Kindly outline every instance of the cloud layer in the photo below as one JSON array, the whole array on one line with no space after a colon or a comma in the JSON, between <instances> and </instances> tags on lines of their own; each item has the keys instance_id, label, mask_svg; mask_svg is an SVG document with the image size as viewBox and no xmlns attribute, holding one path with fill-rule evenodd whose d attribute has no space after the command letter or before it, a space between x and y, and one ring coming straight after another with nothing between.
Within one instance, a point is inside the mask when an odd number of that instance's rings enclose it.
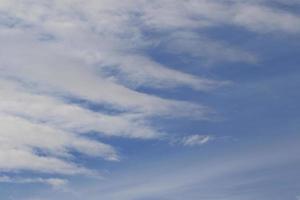
<instances>
[{"instance_id":1,"label":"cloud layer","mask_svg":"<svg viewBox=\"0 0 300 200\"><path fill-rule=\"evenodd\" d=\"M144 88L165 91L180 87L191 90L208 92L213 89L227 84L228 82L186 73L183 66L181 71L159 62L149 55L148 51L157 48L172 55L184 55L207 62L257 62L256 56L231 44L210 39L208 35L198 33L212 27L225 26L236 26L252 32L263 34L271 32L282 32L293 34L300 32L300 21L299 16L271 7L262 2L256 1L249 3L241 1L212 1L200 0L182 1L160 0L148 1L84 0L53 0L49 1L43 0L2 0L0 4L0 132L0 171L5 172L28 170L40 172L70 175L75 174L91 174L95 172L82 165L71 155L75 152L112 161L119 161L120 157L115 147L100 141L94 134L107 137L120 137L144 139L153 139L162 137L165 133L150 123L153 117L208 119L212 109L198 103L163 97L150 92L144 92ZM184 139L183 144L187 146L206 143L211 138L194 135ZM49 180L45 180L50 184L56 184Z\"/></svg>"}]
</instances>

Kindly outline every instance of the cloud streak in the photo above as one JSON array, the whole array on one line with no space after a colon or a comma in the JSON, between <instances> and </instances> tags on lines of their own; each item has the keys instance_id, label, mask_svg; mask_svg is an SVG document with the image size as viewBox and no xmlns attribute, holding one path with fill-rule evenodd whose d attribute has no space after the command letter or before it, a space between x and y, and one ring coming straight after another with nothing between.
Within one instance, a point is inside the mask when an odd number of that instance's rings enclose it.
<instances>
[{"instance_id":1,"label":"cloud streak","mask_svg":"<svg viewBox=\"0 0 300 200\"><path fill-rule=\"evenodd\" d=\"M189 135L191 136L187 136L183 138L182 137L181 143L185 146L196 146L205 144L211 141L212 139L213 141L213 137L212 136L204 135Z\"/></svg>"},{"instance_id":2,"label":"cloud streak","mask_svg":"<svg viewBox=\"0 0 300 200\"><path fill-rule=\"evenodd\" d=\"M299 33L300 21L298 15L270 7L261 2L252 4L235 1L213 1L199 0L183 1L157 0L153 1L133 0L118 1L114 0L65 1L55 0L51 1L41 0L20 1L14 0L2 0L0 4L0 137L0 171L6 172L27 170L45 173L55 173L71 175L95 173L86 166L81 166L76 158L71 159L74 152L111 161L117 161L121 159L115 147L100 141L97 137L93 137L95 133L103 137L116 137L146 139L155 139L167 134L152 124L151 118L172 118L209 119L213 109L200 103L163 96L142 89L152 89L165 92L181 86L189 90L209 92L214 89L225 85L229 82L187 73L183 66L180 70L160 62L148 53L149 50L163 46L162 51L177 55L188 55L197 59L203 59L213 63L219 61L252 63L257 61L256 57L251 53L220 41L215 41L203 33L208 28L227 25L240 27L258 34L272 32ZM194 135L184 139L181 144L188 146L201 145L212 139L207 136ZM81 103L75 103L75 100L98 106L103 109L92 109ZM51 180L42 180L38 179L31 182L45 182L51 184ZM110 114L107 110L115 111Z\"/></svg>"},{"instance_id":3,"label":"cloud streak","mask_svg":"<svg viewBox=\"0 0 300 200\"><path fill-rule=\"evenodd\" d=\"M6 176L1 176L0 178L0 182L3 183L23 184L47 184L51 186L56 188L61 187L67 184L68 181L63 179L55 178L13 178Z\"/></svg>"}]
</instances>

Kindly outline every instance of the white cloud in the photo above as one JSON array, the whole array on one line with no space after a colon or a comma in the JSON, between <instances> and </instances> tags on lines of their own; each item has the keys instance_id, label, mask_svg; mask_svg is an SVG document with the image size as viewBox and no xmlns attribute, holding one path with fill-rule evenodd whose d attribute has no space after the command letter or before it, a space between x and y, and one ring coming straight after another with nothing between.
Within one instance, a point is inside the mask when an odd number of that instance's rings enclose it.
<instances>
[{"instance_id":1,"label":"white cloud","mask_svg":"<svg viewBox=\"0 0 300 200\"><path fill-rule=\"evenodd\" d=\"M149 197L154 195L160 193L162 197L170 198L169 195L181 194L184 196L194 190L195 194L200 197L205 193L213 199L222 194L228 196L228 200L231 196L235 197L232 192L235 189L248 182L254 181L254 184L266 178L259 175L255 179L252 174L246 172L260 171L266 167L286 165L288 163L292 164L294 161L298 160L297 155L298 148L296 143L289 144L295 148L295 149L286 150L280 146L282 144L268 145L268 147L258 148L254 151L249 149L249 153L243 152L238 152L222 158L217 158L215 161L212 157L202 160L200 158L198 164L194 163L189 165L185 162L181 164L177 165L179 171L174 171L168 167L164 174L156 175L152 174L148 177L154 177L153 185L149 184L151 179L145 179L144 186L140 183L132 187L125 187L124 193L130 195L129 199L140 193L141 197L144 195ZM244 197L253 195L254 194L248 193L243 195ZM167 179L162 178L167 174L170 174ZM240 177L238 174L242 172L245 176ZM232 181L228 181L222 182L224 178ZM229 187L226 187L227 184L233 184ZM276 155L271 155L275 152L279 153ZM291 155L288 159L285 155ZM112 191L113 196L119 192L113 193ZM239 200L244 198L235 198ZM221 188L226 190L220 191ZM119 195L123 195L121 191ZM201 189L203 193L199 192ZM192 187L196 185L198 187ZM112 193L108 193L109 196Z\"/></svg>"},{"instance_id":2,"label":"white cloud","mask_svg":"<svg viewBox=\"0 0 300 200\"><path fill-rule=\"evenodd\" d=\"M290 33L299 33L300 29L300 17L296 15L283 11L277 9L273 9L263 6L252 5L246 4L238 6L238 9L233 19L233 22L239 24L248 28L254 31L265 32L282 31Z\"/></svg>"},{"instance_id":3,"label":"white cloud","mask_svg":"<svg viewBox=\"0 0 300 200\"><path fill-rule=\"evenodd\" d=\"M128 77L127 82L133 82L149 86L161 84L163 88L182 84L201 89L206 89L206 81L210 87L215 83L208 80L203 81L194 76L166 68L145 56L140 56L133 53L126 55L122 52L129 41L119 36L119 26L116 30L112 23L115 21L124 25L123 17L107 12L108 8L106 4L91 1L87 5L90 12L80 5L73 4L79 12L78 16L68 6L69 2L56 1L51 3L45 1L27 2L11 1L7 2L1 1L0 8L2 17L0 23L1 58L0 93L1 97L0 106L0 142L1 146L0 159L0 171L11 171L30 170L46 173L75 174L90 174L94 172L76 163L76 158L72 158L71 152L75 151L90 156L101 157L107 160L119 160L119 155L113 147L88 136L89 132L97 132L104 135L146 139L159 137L163 133L150 126L146 116L184 116L205 117L206 108L196 104L169 99L164 99L154 95L138 92L101 73L102 66L117 65L122 65ZM122 113L111 115L101 111L93 111L76 104L69 102L63 98L77 98L112 108ZM135 71L129 68L132 64L136 66L144 63L146 71L137 72L140 76L134 75ZM103 13L109 22L99 27L95 31L91 30L94 25L100 26ZM86 21L77 18L81 14L89 15ZM97 8L102 12L99 17ZM45 39L45 34L51 37ZM31 9L30 13L25 10ZM11 20L9 25L7 19Z\"/></svg>"},{"instance_id":4,"label":"white cloud","mask_svg":"<svg viewBox=\"0 0 300 200\"><path fill-rule=\"evenodd\" d=\"M5 64L0 67L3 72L2 76L7 76L16 78L28 83L37 84L43 90L48 92L71 95L83 99L111 106L120 110L129 110L135 112L140 112L146 114L168 115L172 115L174 111L183 115L189 113L201 114L202 110L201 106L185 102L173 100L163 99L159 97L144 93L137 92L115 82L101 76L94 67L90 66L81 59L64 53L72 51L68 49L62 49L54 44L49 45L45 44L41 44L31 38L24 37L27 33L17 31L16 35L10 31L5 31L2 38L6 38L3 42L3 54L1 54L1 59ZM27 46L36 49L31 51L26 51ZM15 37L22 41L15 41ZM18 59L13 58L18 55ZM172 72L169 76L172 77Z\"/></svg>"},{"instance_id":5,"label":"white cloud","mask_svg":"<svg viewBox=\"0 0 300 200\"><path fill-rule=\"evenodd\" d=\"M0 183L10 183L25 184L29 183L34 184L38 184L42 183L43 184L47 184L53 187L58 188L56 187L61 187L67 184L68 182L67 180L58 178L14 178L7 176L0 176Z\"/></svg>"},{"instance_id":6,"label":"white cloud","mask_svg":"<svg viewBox=\"0 0 300 200\"><path fill-rule=\"evenodd\" d=\"M176 29L181 28L185 29L202 28L210 27L229 24L243 27L249 30L259 32L280 31L290 33L296 33L300 31L299 26L299 16L291 13L267 6L268 1L263 0L259 1L244 1L236 0L214 1L201 0L181 1L174 2L169 0L165 0L163 1L153 1L144 6L143 14L143 18L146 24L159 30L164 29Z\"/></svg>"},{"instance_id":7,"label":"white cloud","mask_svg":"<svg viewBox=\"0 0 300 200\"><path fill-rule=\"evenodd\" d=\"M54 97L46 95L32 93L16 83L16 82L5 80L0 80L0 94L2 97L0 104L1 111L6 113L25 117L37 121L43 121L43 122L56 127L70 131L75 131L81 133L92 131L97 131L109 136L123 136L139 138L156 138L160 133L147 126L143 120L133 115L124 115L114 116L91 111L74 104L70 104Z\"/></svg>"},{"instance_id":8,"label":"white cloud","mask_svg":"<svg viewBox=\"0 0 300 200\"><path fill-rule=\"evenodd\" d=\"M239 148L229 154L225 153L218 156L203 156L181 157L177 154L175 157L163 158L155 162L147 161L144 165L132 169L121 175L113 175L108 182L96 184L96 185L91 184L77 190L74 196L70 194L68 199L74 199L74 197L81 199L88 195L91 200L98 199L100 194L102 198L115 200L122 199L128 200L137 199L174 199L178 200L186 198L191 199L200 199L205 197L207 199L232 199L236 200L243 199L262 199L262 197L268 197L269 193L262 193L261 186L272 184L272 174L276 176L274 182L280 179L277 175L282 171L282 167L288 164L293 165L299 161L299 145L297 141L288 141L282 140L275 144L254 145L242 150ZM270 167L277 168L275 172L265 175L265 169ZM246 191L240 192L243 186L247 188L252 188L251 191ZM53 196L48 199L57 199L57 196ZM254 189L261 192L253 194ZM286 149L286 144L290 147Z\"/></svg>"},{"instance_id":9,"label":"white cloud","mask_svg":"<svg viewBox=\"0 0 300 200\"><path fill-rule=\"evenodd\" d=\"M183 31L179 31L167 36L169 37L166 42L161 45L169 52L176 55L185 55L186 57L190 57L196 59L200 59L209 64L221 61L243 62L246 61L250 63L254 63L257 62L257 58L253 55L249 53L231 46L229 44L225 44L220 42L216 42L208 38L193 32ZM223 82L219 82L220 86ZM223 84L227 84L224 81ZM216 85L217 83L211 84Z\"/></svg>"},{"instance_id":10,"label":"white cloud","mask_svg":"<svg viewBox=\"0 0 300 200\"><path fill-rule=\"evenodd\" d=\"M187 146L196 146L205 144L214 139L212 138L214 137L207 135L188 135L190 136L183 137L180 142L182 145Z\"/></svg>"},{"instance_id":11,"label":"white cloud","mask_svg":"<svg viewBox=\"0 0 300 200\"><path fill-rule=\"evenodd\" d=\"M292 33L299 32L299 16L270 8L260 4L249 4L233 2L229 5L227 1L222 2L201 0L182 1L160 0L150 1L136 0L93 0L85 1L56 0L52 1L40 0L1 0L0 5L0 133L0 171L34 170L39 172L69 174L87 174L94 173L85 166L81 166L71 159L72 151L113 161L119 159L118 152L110 145L90 137L89 132L96 132L103 135L145 139L157 138L164 134L151 125L150 117L182 117L207 119L211 109L199 104L189 102L163 98L154 94L140 91L139 87L166 89L183 86L196 90L209 90L224 85L224 81L213 80L187 73L159 63L146 53L148 49L159 43L165 42L161 34L173 37L174 46L170 46L169 49L183 47L177 52L214 60L219 60L251 62L256 59L252 55L237 48L218 42L213 42L208 38L196 34L195 30L226 24L241 26L256 32L280 31ZM81 104L70 103L67 99L74 98L112 109L120 114L108 114L101 110L95 111L86 108ZM183 145L198 145L208 142L211 138L207 136L194 135L184 139ZM161 36L148 38L144 30L150 30ZM193 52L188 49L199 45L206 49L198 48ZM184 38L180 29L186 30Z\"/></svg>"},{"instance_id":12,"label":"white cloud","mask_svg":"<svg viewBox=\"0 0 300 200\"><path fill-rule=\"evenodd\" d=\"M123 81L127 85L134 88L141 86L160 88L171 88L176 87L181 85L191 87L196 90L210 90L215 88L226 84L226 81L219 81L202 78L192 75L183 73L166 67L150 59L145 56L139 55L124 55L120 58L115 56L110 60L115 60L107 67L102 67L102 70L107 71L116 69L120 71L117 77ZM138 68L137 66L142 66Z\"/></svg>"}]
</instances>

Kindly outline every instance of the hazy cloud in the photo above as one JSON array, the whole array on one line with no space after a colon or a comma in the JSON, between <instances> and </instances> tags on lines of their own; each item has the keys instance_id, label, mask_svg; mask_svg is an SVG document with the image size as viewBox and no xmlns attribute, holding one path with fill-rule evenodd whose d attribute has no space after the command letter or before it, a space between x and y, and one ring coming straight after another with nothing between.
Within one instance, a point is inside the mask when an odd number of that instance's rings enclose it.
<instances>
[{"instance_id":1,"label":"hazy cloud","mask_svg":"<svg viewBox=\"0 0 300 200\"><path fill-rule=\"evenodd\" d=\"M33 184L47 184L53 187L58 188L56 187L61 187L67 184L68 181L64 179L54 178L14 178L7 176L0 176L0 183L9 183L24 184L28 184L26 183Z\"/></svg>"},{"instance_id":2,"label":"hazy cloud","mask_svg":"<svg viewBox=\"0 0 300 200\"><path fill-rule=\"evenodd\" d=\"M0 171L9 171L31 170L44 173L77 174L94 174L87 166L81 166L75 158L71 159L74 152L111 161L121 160L119 153L112 145L101 142L97 137L92 137L92 132L107 137L122 137L144 139L155 139L167 134L152 124L151 118L156 117L199 119L209 119L213 109L198 103L163 97L155 93L143 91L139 88L150 88L164 91L184 86L190 90L209 92L216 88L226 85L228 81L219 80L187 73L184 67L177 69L159 62L147 52L152 48L162 45L161 51L205 59L212 63L220 61L235 62L257 62L256 56L231 44L211 39L205 32L206 28L230 25L240 27L256 33L281 32L292 34L300 32L300 19L298 15L271 7L260 1L250 3L235 1L214 1L200 0L182 1L160 0L149 1L141 0L94 0L84 1L55 0L51 1L43 0L1 0L0 5L0 132ZM181 143L187 146L201 145L211 140L211 136L192 135L183 139ZM27 179L27 182L45 182L53 185L60 184L59 180ZM75 103L76 100L97 106L101 109L92 109L82 103ZM107 110L115 111L110 114Z\"/></svg>"}]
</instances>

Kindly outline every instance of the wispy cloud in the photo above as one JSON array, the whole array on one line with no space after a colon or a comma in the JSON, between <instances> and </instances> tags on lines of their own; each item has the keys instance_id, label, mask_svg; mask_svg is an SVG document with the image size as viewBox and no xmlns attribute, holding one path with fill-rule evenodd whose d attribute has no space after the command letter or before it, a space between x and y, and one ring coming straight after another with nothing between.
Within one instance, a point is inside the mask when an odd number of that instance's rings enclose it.
<instances>
[{"instance_id":1,"label":"wispy cloud","mask_svg":"<svg viewBox=\"0 0 300 200\"><path fill-rule=\"evenodd\" d=\"M258 3L251 4L235 1L208 1L204 0L180 1L160 0L150 1L84 0L66 1L56 0L52 1L40 0L21 1L13 0L1 0L0 5L0 58L1 62L0 71L0 171L8 171L31 170L46 173L75 174L93 174L89 167L78 164L76 158L70 159L74 151L88 156L99 157L109 161L120 161L120 156L114 146L106 144L91 136L91 132L108 137L121 137L145 139L154 139L166 134L151 124L151 117L208 119L212 109L200 103L186 101L161 96L152 92L147 92L139 88L152 88L164 91L183 86L191 90L208 92L218 87L226 85L227 81L219 80L187 73L183 66L180 70L159 62L146 52L159 44L163 44L163 51L189 55L198 58L203 58L210 61L247 62L256 62L256 57L251 53L229 44L211 39L200 31L210 27L229 25L238 26L257 33L275 32L300 33L299 16ZM211 140L210 136L193 135L183 139L182 144L190 146L203 144ZM96 110L90 109L80 103L74 103L75 99L104 108ZM106 107L116 112L110 114L105 111ZM153 36L149 38L147 32L152 32Z\"/></svg>"},{"instance_id":2,"label":"wispy cloud","mask_svg":"<svg viewBox=\"0 0 300 200\"><path fill-rule=\"evenodd\" d=\"M167 52L168 52L174 55L179 55L193 59L199 59L203 60L204 64L214 64L214 63L227 61L228 62L244 62L253 63L257 62L256 56L250 53L237 48L228 44L224 44L224 42L217 42L210 39L208 37L202 36L195 32L182 31L178 31L169 35L167 40L162 43L161 48L165 48ZM226 84L225 80L222 84ZM223 82L219 82L220 86Z\"/></svg>"},{"instance_id":3,"label":"wispy cloud","mask_svg":"<svg viewBox=\"0 0 300 200\"><path fill-rule=\"evenodd\" d=\"M8 183L25 184L47 184L51 186L56 188L61 187L67 184L68 182L68 181L64 179L54 178L14 178L7 176L0 176L0 183Z\"/></svg>"},{"instance_id":4,"label":"wispy cloud","mask_svg":"<svg viewBox=\"0 0 300 200\"><path fill-rule=\"evenodd\" d=\"M102 198L116 200L121 198L126 200L137 199L174 199L179 200L186 197L193 199L205 198L206 199L250 199L262 197L260 195L252 192L251 187L256 188L270 183L264 181L269 178L270 174L265 174L265 169L272 167L280 172L282 166L299 160L298 155L298 146L297 142L290 143L290 149L285 148L286 141L275 144L269 144L263 147L251 147L246 151L235 151L233 154L215 158L215 157L202 158L196 161L195 158L186 159L180 164L177 156L175 160L160 160L159 164L153 164L147 167L143 166L139 169L136 168L128 173L104 183L100 183L96 186L86 186L75 192L74 196L70 194L69 199L80 199L88 194L91 199L98 199L100 194ZM240 187L247 185L246 190L240 192ZM50 195L48 199L56 199L55 195Z\"/></svg>"},{"instance_id":5,"label":"wispy cloud","mask_svg":"<svg viewBox=\"0 0 300 200\"><path fill-rule=\"evenodd\" d=\"M209 142L214 139L212 136L206 135L188 135L190 136L183 137L180 142L182 145L187 146L196 146L205 144Z\"/></svg>"}]
</instances>

